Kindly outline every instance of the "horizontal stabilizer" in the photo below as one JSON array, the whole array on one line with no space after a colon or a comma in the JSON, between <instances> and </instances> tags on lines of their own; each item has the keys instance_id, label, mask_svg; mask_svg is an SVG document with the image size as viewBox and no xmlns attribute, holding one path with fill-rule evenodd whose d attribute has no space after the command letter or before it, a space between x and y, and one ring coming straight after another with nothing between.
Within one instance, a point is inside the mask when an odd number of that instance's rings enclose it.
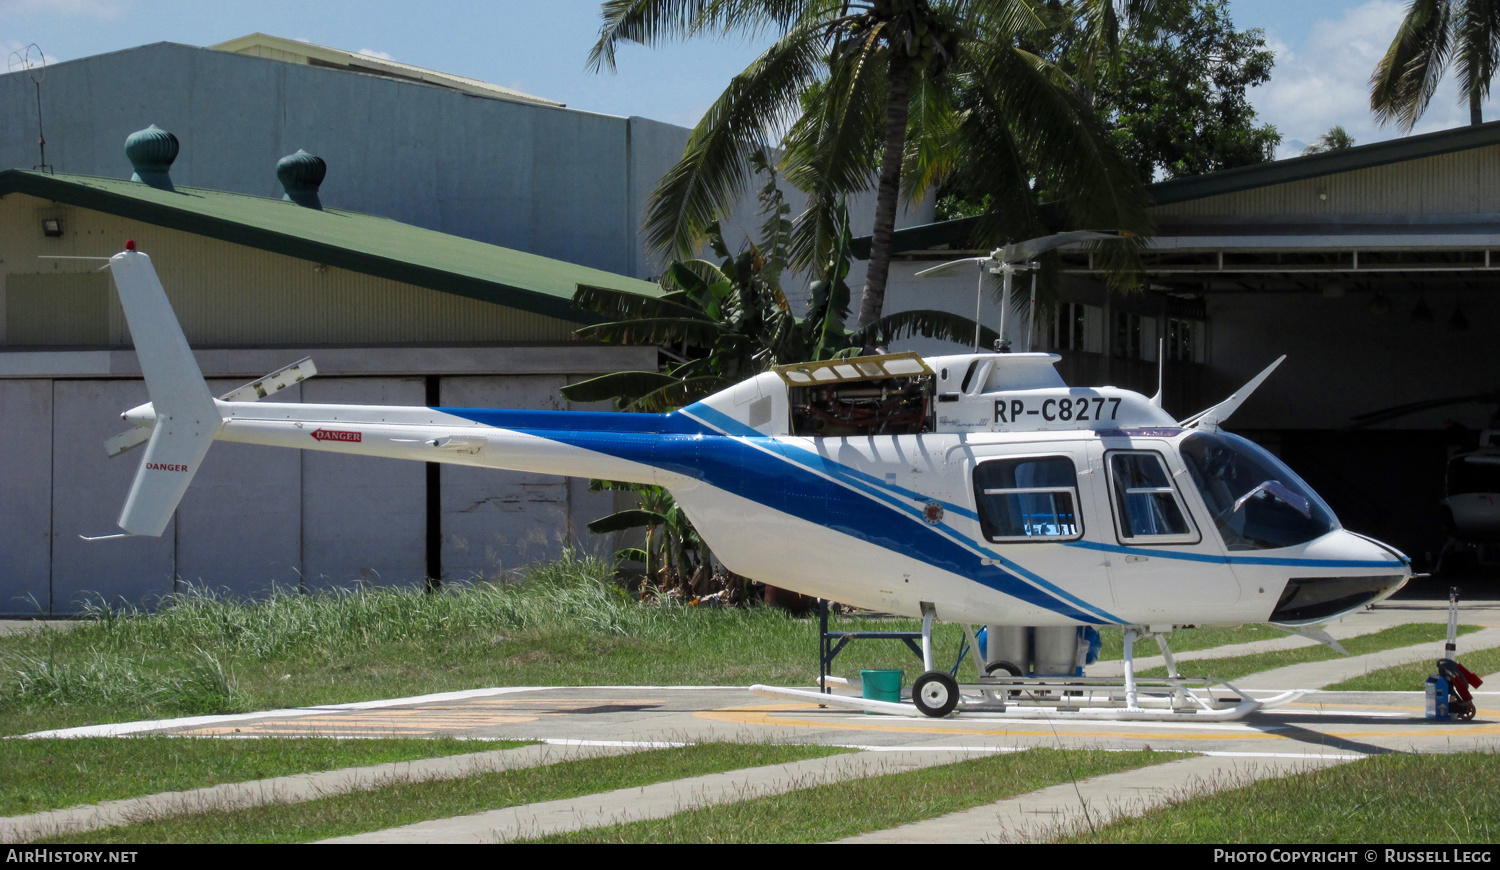
<instances>
[{"instance_id":1,"label":"horizontal stabilizer","mask_svg":"<svg viewBox=\"0 0 1500 870\"><path fill-rule=\"evenodd\" d=\"M227 402L253 402L273 395L288 387L314 376L317 371L312 359L308 357L222 395L219 400ZM111 459L144 443L150 438L151 425L142 424L137 428L125 431L107 440L105 444L107 455ZM127 418L139 411L147 410L147 405L126 413Z\"/></svg>"},{"instance_id":2,"label":"horizontal stabilizer","mask_svg":"<svg viewBox=\"0 0 1500 870\"><path fill-rule=\"evenodd\" d=\"M308 357L222 395L220 399L227 402L253 402L267 397L315 375L317 371L312 358Z\"/></svg>"},{"instance_id":3,"label":"horizontal stabilizer","mask_svg":"<svg viewBox=\"0 0 1500 870\"><path fill-rule=\"evenodd\" d=\"M109 458L113 458L145 443L149 440L152 430L148 427L138 427L124 431L109 439L105 443L106 452Z\"/></svg>"}]
</instances>

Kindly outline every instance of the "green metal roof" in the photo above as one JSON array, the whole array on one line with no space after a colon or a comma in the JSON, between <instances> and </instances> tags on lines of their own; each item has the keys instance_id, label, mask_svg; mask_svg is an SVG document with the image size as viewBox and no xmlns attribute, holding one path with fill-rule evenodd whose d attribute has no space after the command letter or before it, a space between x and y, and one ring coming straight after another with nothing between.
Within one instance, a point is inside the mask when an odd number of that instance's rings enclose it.
<instances>
[{"instance_id":1,"label":"green metal roof","mask_svg":"<svg viewBox=\"0 0 1500 870\"><path fill-rule=\"evenodd\" d=\"M1173 179L1148 185L1146 189L1154 205L1165 205L1424 158L1500 144L1500 120L1426 134L1401 138L1329 152L1262 163L1195 176ZM957 248L967 247L979 222L977 216L899 229L895 232L893 252L925 250L945 245ZM870 236L853 239L852 251L862 259L869 256ZM1044 214L1044 221L1053 229L1061 229L1054 215Z\"/></svg>"},{"instance_id":2,"label":"green metal roof","mask_svg":"<svg viewBox=\"0 0 1500 870\"><path fill-rule=\"evenodd\" d=\"M578 284L656 296L662 292L656 284L356 212L311 209L286 201L223 191L182 187L170 192L127 180L15 170L0 171L0 194L21 193L148 223L557 318L586 323L599 319L570 305Z\"/></svg>"}]
</instances>

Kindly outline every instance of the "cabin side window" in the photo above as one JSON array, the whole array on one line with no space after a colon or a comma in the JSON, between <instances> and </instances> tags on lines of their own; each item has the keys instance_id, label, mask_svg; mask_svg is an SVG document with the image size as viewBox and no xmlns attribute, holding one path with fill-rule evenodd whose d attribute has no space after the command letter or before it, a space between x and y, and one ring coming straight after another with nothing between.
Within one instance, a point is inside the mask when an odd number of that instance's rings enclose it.
<instances>
[{"instance_id":1,"label":"cabin side window","mask_svg":"<svg viewBox=\"0 0 1500 870\"><path fill-rule=\"evenodd\" d=\"M1078 497L1076 470L1072 458L1065 456L1045 456L996 459L981 462L975 468L973 475L977 508L983 534L989 542L1028 542L1074 540L1082 536L1082 523L1077 511Z\"/></svg>"},{"instance_id":2,"label":"cabin side window","mask_svg":"<svg viewBox=\"0 0 1500 870\"><path fill-rule=\"evenodd\" d=\"M1181 498L1172 483L1161 454L1149 451L1110 451L1107 456L1117 532L1122 544L1142 544L1195 543L1201 539L1190 521Z\"/></svg>"}]
</instances>

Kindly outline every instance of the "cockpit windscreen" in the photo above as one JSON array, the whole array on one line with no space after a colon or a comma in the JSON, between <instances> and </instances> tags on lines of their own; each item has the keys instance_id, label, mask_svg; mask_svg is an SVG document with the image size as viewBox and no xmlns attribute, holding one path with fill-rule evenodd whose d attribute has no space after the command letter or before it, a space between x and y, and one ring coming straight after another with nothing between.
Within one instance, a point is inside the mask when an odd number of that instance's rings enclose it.
<instances>
[{"instance_id":1,"label":"cockpit windscreen","mask_svg":"<svg viewBox=\"0 0 1500 870\"><path fill-rule=\"evenodd\" d=\"M1189 472L1227 548L1232 551L1271 549L1292 546L1314 540L1339 526L1331 510L1298 476L1268 452L1247 440L1226 432L1190 434L1181 442L1180 451Z\"/></svg>"}]
</instances>

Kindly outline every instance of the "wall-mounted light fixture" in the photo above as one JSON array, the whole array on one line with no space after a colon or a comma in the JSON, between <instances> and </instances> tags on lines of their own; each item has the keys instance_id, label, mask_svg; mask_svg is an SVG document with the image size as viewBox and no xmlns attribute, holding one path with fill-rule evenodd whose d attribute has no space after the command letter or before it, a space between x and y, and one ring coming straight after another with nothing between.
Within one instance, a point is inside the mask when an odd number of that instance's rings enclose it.
<instances>
[{"instance_id":1,"label":"wall-mounted light fixture","mask_svg":"<svg viewBox=\"0 0 1500 870\"><path fill-rule=\"evenodd\" d=\"M45 237L60 237L64 234L62 220L54 217L55 218L43 218L41 222L42 226L42 230Z\"/></svg>"}]
</instances>

